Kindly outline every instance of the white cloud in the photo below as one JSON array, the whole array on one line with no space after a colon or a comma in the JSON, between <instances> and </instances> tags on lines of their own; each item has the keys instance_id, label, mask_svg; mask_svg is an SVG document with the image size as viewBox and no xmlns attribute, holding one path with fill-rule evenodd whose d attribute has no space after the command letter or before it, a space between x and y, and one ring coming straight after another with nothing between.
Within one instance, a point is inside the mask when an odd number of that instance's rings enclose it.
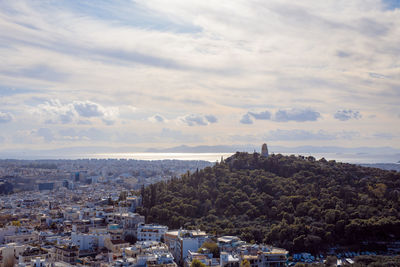
<instances>
[{"instance_id":1,"label":"white cloud","mask_svg":"<svg viewBox=\"0 0 400 267\"><path fill-rule=\"evenodd\" d=\"M104 123L108 125L112 125L119 116L119 107L105 107L97 103L89 101L74 101L67 103L63 103L57 99L53 99L37 106L34 110L39 115L48 123L52 123L56 124L60 123L65 124L73 123L82 124L90 124L90 118L100 118Z\"/></svg>"},{"instance_id":2,"label":"white cloud","mask_svg":"<svg viewBox=\"0 0 400 267\"><path fill-rule=\"evenodd\" d=\"M240 118L240 123L243 124L253 124L253 122L248 112L247 114L243 115L241 119Z\"/></svg>"},{"instance_id":3,"label":"white cloud","mask_svg":"<svg viewBox=\"0 0 400 267\"><path fill-rule=\"evenodd\" d=\"M278 122L287 122L294 121L298 122L315 121L321 117L320 113L313 110L309 108L307 109L291 108L293 109L279 109L273 114L267 110L268 111L256 112L248 112L247 114L243 115L240 121L243 124L252 124L253 122L252 118L259 120L272 120Z\"/></svg>"},{"instance_id":4,"label":"white cloud","mask_svg":"<svg viewBox=\"0 0 400 267\"><path fill-rule=\"evenodd\" d=\"M217 118L215 116L211 115L204 115L194 114L190 114L178 118L178 122L188 126L206 126L210 124L215 123L217 122Z\"/></svg>"},{"instance_id":5,"label":"white cloud","mask_svg":"<svg viewBox=\"0 0 400 267\"><path fill-rule=\"evenodd\" d=\"M271 113L268 111L264 111L260 112L249 112L248 114L252 116L254 119L259 120L269 120L271 117Z\"/></svg>"},{"instance_id":6,"label":"white cloud","mask_svg":"<svg viewBox=\"0 0 400 267\"><path fill-rule=\"evenodd\" d=\"M216 118L214 115L206 115L204 116L206 120L210 123L214 123L218 122L217 116Z\"/></svg>"},{"instance_id":7,"label":"white cloud","mask_svg":"<svg viewBox=\"0 0 400 267\"><path fill-rule=\"evenodd\" d=\"M83 102L81 101L74 101L73 104L75 110L80 116L87 117L102 117L104 114L102 110L103 109L99 104L88 101Z\"/></svg>"},{"instance_id":8,"label":"white cloud","mask_svg":"<svg viewBox=\"0 0 400 267\"><path fill-rule=\"evenodd\" d=\"M6 123L11 122L13 118L11 114L9 113L0 111L0 123Z\"/></svg>"},{"instance_id":9,"label":"white cloud","mask_svg":"<svg viewBox=\"0 0 400 267\"><path fill-rule=\"evenodd\" d=\"M91 3L17 0L0 2L0 59L0 107L11 116L13 129L1 129L5 140L12 140L14 132L26 133L34 129L49 128L57 139L60 128L73 126L83 131L89 126L101 130L106 128L127 135L139 130L146 135L160 132L162 127L174 127L184 135L192 135L194 131L211 144L226 142L226 133L248 136L255 134L253 128L243 124L262 123L268 119L268 131L295 130L317 133L322 128L325 135L334 135L338 127L347 132L360 131L371 137L376 129L393 135L392 140L380 139L380 145L400 146L400 139L396 136L400 79L398 66L400 26L398 11L379 0L361 0L291 1L287 0L253 1L236 0L206 1L153 0L110 3L106 1ZM343 106L362 111L369 125L352 115L352 123L343 123L331 116ZM348 146L369 145L370 139L362 136ZM33 136L32 144L44 142L43 137ZM185 126L204 126L213 123L213 127L184 127ZM151 143L151 139L142 138L143 142ZM341 119L349 116L341 111ZM42 99L61 99L46 102ZM50 123L43 127L43 121Z\"/></svg>"},{"instance_id":10,"label":"white cloud","mask_svg":"<svg viewBox=\"0 0 400 267\"><path fill-rule=\"evenodd\" d=\"M320 113L315 111L311 109L290 109L286 110L279 110L275 113L274 118L275 121L282 122L295 121L299 122L314 121L318 120L321 116Z\"/></svg>"},{"instance_id":11,"label":"white cloud","mask_svg":"<svg viewBox=\"0 0 400 267\"><path fill-rule=\"evenodd\" d=\"M36 133L37 135L43 138L45 142L52 142L54 139L54 135L52 131L48 128L41 128L36 131Z\"/></svg>"},{"instance_id":12,"label":"white cloud","mask_svg":"<svg viewBox=\"0 0 400 267\"><path fill-rule=\"evenodd\" d=\"M348 109L350 110L341 110L337 111L334 115L334 118L341 121L346 121L352 119L356 119L356 120L361 118L362 116L359 111L355 111Z\"/></svg>"},{"instance_id":13,"label":"white cloud","mask_svg":"<svg viewBox=\"0 0 400 267\"><path fill-rule=\"evenodd\" d=\"M149 118L149 122L150 121L154 123L158 123L156 122L160 123L168 121L167 120L166 118L161 115L157 114Z\"/></svg>"}]
</instances>

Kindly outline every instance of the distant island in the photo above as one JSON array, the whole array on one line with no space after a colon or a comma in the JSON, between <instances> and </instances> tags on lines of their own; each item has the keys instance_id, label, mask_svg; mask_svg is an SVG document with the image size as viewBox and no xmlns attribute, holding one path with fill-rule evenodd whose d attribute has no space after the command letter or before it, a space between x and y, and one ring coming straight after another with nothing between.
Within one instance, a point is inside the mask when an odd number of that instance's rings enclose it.
<instances>
[{"instance_id":1,"label":"distant island","mask_svg":"<svg viewBox=\"0 0 400 267\"><path fill-rule=\"evenodd\" d=\"M388 170L391 171L391 170L400 172L400 164L398 163L377 163L373 164L359 164L362 166L375 168L379 168L384 170Z\"/></svg>"}]
</instances>

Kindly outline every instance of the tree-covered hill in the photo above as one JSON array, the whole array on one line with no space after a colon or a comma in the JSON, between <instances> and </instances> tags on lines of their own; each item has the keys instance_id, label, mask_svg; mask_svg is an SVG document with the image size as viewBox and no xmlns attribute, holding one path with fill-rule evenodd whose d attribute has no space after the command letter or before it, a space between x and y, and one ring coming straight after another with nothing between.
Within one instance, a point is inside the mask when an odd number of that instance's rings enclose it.
<instances>
[{"instance_id":1,"label":"tree-covered hill","mask_svg":"<svg viewBox=\"0 0 400 267\"><path fill-rule=\"evenodd\" d=\"M165 182L158 183L142 189L143 205L138 211L146 216L147 222L165 224L171 228L188 227L197 227L217 235L239 235L243 240L270 243L295 251L319 251L334 245L360 244L364 241L388 241L400 238L400 173L321 159L317 161L312 157L304 157L273 155L265 158L257 154L239 153L214 166Z\"/></svg>"}]
</instances>

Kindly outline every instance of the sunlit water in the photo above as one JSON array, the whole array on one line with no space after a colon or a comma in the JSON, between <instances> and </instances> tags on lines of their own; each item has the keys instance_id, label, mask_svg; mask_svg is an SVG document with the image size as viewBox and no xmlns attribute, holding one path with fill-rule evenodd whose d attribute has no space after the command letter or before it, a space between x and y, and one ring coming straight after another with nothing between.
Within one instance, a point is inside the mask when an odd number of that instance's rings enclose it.
<instances>
[{"instance_id":1,"label":"sunlit water","mask_svg":"<svg viewBox=\"0 0 400 267\"><path fill-rule=\"evenodd\" d=\"M220 161L221 157L225 159L233 155L235 153L146 153L105 153L81 155L76 158L86 158L109 159L125 159L148 160L202 160L212 162ZM397 163L400 159L397 155L389 155L355 154L327 153L316 153L310 154L304 153L300 153L304 156L313 156L317 159L324 158L327 160L335 160L339 162L356 163ZM298 153L281 153L285 155L292 155L290 154L298 155Z\"/></svg>"},{"instance_id":2,"label":"sunlit water","mask_svg":"<svg viewBox=\"0 0 400 267\"><path fill-rule=\"evenodd\" d=\"M126 159L147 160L200 160L212 162L220 161L222 156L225 160L225 158L230 157L234 153L104 153L100 154L95 154L84 156L88 158L109 159Z\"/></svg>"}]
</instances>

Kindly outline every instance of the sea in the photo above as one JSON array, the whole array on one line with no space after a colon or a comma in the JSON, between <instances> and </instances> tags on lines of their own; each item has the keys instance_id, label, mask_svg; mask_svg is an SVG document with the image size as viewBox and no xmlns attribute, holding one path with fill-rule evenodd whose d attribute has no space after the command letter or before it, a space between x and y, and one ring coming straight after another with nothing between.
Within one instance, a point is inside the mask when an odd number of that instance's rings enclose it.
<instances>
[{"instance_id":1,"label":"sea","mask_svg":"<svg viewBox=\"0 0 400 267\"><path fill-rule=\"evenodd\" d=\"M125 159L148 160L200 160L212 162L220 161L222 157L225 159L233 155L235 153L148 153L143 152L141 153L104 153L80 155L72 158L86 158L109 159ZM396 155L390 154L370 154L362 153L354 154L332 153L322 153L304 154L303 152L302 156L312 156L318 159L324 158L327 160L335 160L339 162L354 163L363 163L367 164L380 163L398 163L400 159L396 153ZM281 153L284 155L299 155L299 153Z\"/></svg>"},{"instance_id":2,"label":"sea","mask_svg":"<svg viewBox=\"0 0 400 267\"><path fill-rule=\"evenodd\" d=\"M233 155L235 153L148 153L144 152L142 153L102 153L85 155L84 158L110 159L124 159L147 160L196 160L214 162L219 161L223 158L227 158Z\"/></svg>"}]
</instances>

